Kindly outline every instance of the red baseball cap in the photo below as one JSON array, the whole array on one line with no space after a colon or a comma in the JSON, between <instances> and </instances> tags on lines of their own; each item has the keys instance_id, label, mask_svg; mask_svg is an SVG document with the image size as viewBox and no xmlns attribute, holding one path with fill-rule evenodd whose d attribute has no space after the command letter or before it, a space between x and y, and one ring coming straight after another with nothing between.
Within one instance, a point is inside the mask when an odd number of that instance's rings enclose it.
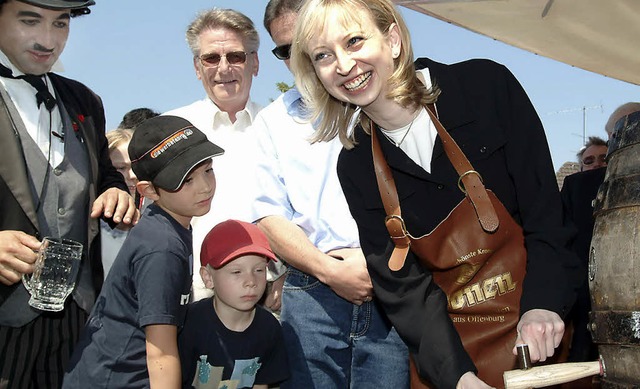
<instances>
[{"instance_id":1,"label":"red baseball cap","mask_svg":"<svg viewBox=\"0 0 640 389\"><path fill-rule=\"evenodd\" d=\"M277 261L276 257L271 249L266 237L256 225L236 220L227 220L216 225L206 236L202 245L200 259L202 266L211 265L214 269L218 269L238 257L251 254L263 256L270 260Z\"/></svg>"}]
</instances>

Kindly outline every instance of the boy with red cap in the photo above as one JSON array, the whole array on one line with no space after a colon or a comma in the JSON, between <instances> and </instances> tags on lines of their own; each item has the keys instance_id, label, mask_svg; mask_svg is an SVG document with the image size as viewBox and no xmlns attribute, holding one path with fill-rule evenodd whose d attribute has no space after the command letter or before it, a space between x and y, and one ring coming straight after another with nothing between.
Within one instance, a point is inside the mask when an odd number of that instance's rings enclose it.
<instances>
[{"instance_id":1,"label":"boy with red cap","mask_svg":"<svg viewBox=\"0 0 640 389\"><path fill-rule=\"evenodd\" d=\"M265 388L284 380L289 376L288 362L279 322L272 314L257 304L263 295L266 287L266 267L269 260L277 261L264 234L253 224L235 220L227 220L215 226L206 236L202 245L200 274L206 287L214 290L214 296L189 305L184 327L179 336L179 349L182 368L183 388Z\"/></svg>"},{"instance_id":2,"label":"boy with red cap","mask_svg":"<svg viewBox=\"0 0 640 389\"><path fill-rule=\"evenodd\" d=\"M224 150L207 140L206 136L185 119L173 116L159 116L145 121L136 128L128 148L133 170L139 180L136 186L141 195L155 202L146 208L140 221L130 232L114 262L72 358L70 372L64 377L63 388L117 388L180 387L181 377L177 340L178 329L183 325L191 290L192 248L191 218L208 213L215 190L215 178L212 168L212 157L222 154Z\"/></svg>"}]
</instances>

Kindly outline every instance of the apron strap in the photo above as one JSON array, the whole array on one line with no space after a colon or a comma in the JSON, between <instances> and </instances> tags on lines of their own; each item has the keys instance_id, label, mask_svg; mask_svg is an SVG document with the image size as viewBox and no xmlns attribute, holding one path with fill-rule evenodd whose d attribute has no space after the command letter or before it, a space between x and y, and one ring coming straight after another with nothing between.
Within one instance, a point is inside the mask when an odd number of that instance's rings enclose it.
<instances>
[{"instance_id":1,"label":"apron strap","mask_svg":"<svg viewBox=\"0 0 640 389\"><path fill-rule=\"evenodd\" d=\"M389 259L388 266L391 271L398 271L403 267L411 244L411 237L402 218L400 205L396 187L391 171L383 155L374 126L369 120L372 146L373 163L379 190L386 214L385 225L395 246ZM426 108L429 115L434 124L443 144L444 150L459 176L458 185L472 203L479 222L484 230L489 233L495 232L500 224L495 210L480 176L474 169L457 144L444 128L434 113L436 107L430 103Z\"/></svg>"}]
</instances>

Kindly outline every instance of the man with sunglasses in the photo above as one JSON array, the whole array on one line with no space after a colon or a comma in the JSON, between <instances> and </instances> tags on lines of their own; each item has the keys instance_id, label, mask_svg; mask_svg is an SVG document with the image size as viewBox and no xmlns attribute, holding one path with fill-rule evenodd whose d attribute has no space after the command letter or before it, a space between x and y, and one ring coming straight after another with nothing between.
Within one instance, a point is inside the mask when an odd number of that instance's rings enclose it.
<instances>
[{"instance_id":1,"label":"man with sunglasses","mask_svg":"<svg viewBox=\"0 0 640 389\"><path fill-rule=\"evenodd\" d=\"M607 146L603 139L594 140L590 136L588 144L577 154L583 171L565 177L561 192L565 220L576 228L577 233L570 243L570 247L578 256L582 264L582 283L577 292L577 301L567 319L572 322L574 330L570 348L569 361L574 362L581 362L595 360L598 356L597 348L594 343L588 330L589 314L591 304L587 274L590 247L595 223L593 212L593 202L605 177ZM629 102L618 107L610 116L604 128L611 141L616 123L632 113L640 111L640 102Z\"/></svg>"},{"instance_id":2,"label":"man with sunglasses","mask_svg":"<svg viewBox=\"0 0 640 389\"><path fill-rule=\"evenodd\" d=\"M257 144L256 158L258 162L255 181L259 184L253 203L253 219L266 234L273 249L289 266L282 294L281 322L291 368L291 378L282 384L280 388L333 388L408 387L408 350L377 306L364 257L360 248L357 228L349 210L337 177L336 164L342 145L337 138L329 142L310 143L314 130L306 118L300 94L295 88L282 95L258 114L252 128ZM272 52L289 67L289 55L295 23L302 0L271 0L265 10L264 25L277 46Z\"/></svg>"},{"instance_id":3,"label":"man with sunglasses","mask_svg":"<svg viewBox=\"0 0 640 389\"><path fill-rule=\"evenodd\" d=\"M0 0L0 148L3 158L0 164L0 388L60 388L65 367L94 302L102 280L98 216L104 216L116 222L135 223L137 216L136 207L122 176L111 164L107 148L104 111L100 99L83 84L51 72L64 48L69 34L71 18L89 13L88 7L96 4L91 0ZM32 273L40 241L47 236L76 240L83 244L84 252L75 288L61 312L39 311L28 304L30 297L21 280L22 275Z\"/></svg>"},{"instance_id":4,"label":"man with sunglasses","mask_svg":"<svg viewBox=\"0 0 640 389\"><path fill-rule=\"evenodd\" d=\"M247 178L251 174L253 157L248 148L252 134L247 130L262 107L249 99L253 78L257 76L259 68L258 50L259 46L259 36L252 21L245 15L235 10L214 8L200 13L189 25L186 32L186 40L192 52L196 77L201 81L206 95L203 99L186 106L164 113L185 118L206 134L209 140L225 149L225 154L215 161L217 189L210 211L206 215L192 219L194 258L199 258L201 245L207 233L218 223L228 219L248 220L250 182ZM194 259L193 300L199 300L211 295L199 275L199 261Z\"/></svg>"},{"instance_id":5,"label":"man with sunglasses","mask_svg":"<svg viewBox=\"0 0 640 389\"><path fill-rule=\"evenodd\" d=\"M599 137L591 136L586 143L577 154L578 159L581 171L585 171L597 169L602 167L606 167L607 163L606 159L608 146L606 141Z\"/></svg>"}]
</instances>

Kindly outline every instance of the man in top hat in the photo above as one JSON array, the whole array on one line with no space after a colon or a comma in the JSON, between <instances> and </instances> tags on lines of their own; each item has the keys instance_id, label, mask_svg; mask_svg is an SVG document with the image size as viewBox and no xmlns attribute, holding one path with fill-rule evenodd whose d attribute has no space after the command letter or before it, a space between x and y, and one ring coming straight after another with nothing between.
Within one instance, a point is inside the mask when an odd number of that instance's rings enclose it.
<instances>
[{"instance_id":1,"label":"man in top hat","mask_svg":"<svg viewBox=\"0 0 640 389\"><path fill-rule=\"evenodd\" d=\"M123 178L112 166L107 152L104 111L100 99L84 85L50 72L65 47L72 17L89 13L88 7L95 3L91 0L0 0L0 140L0 153L3 158L0 164L0 388L54 388L60 386L65 366L79 333L95 300L96 291L102 278L100 261L98 217L108 218L114 223L136 223L138 214ZM84 247L83 261L76 281L76 287L62 312L46 312L33 309L28 303L30 296L21 281L22 275L32 273L40 242L45 235L80 241Z\"/></svg>"}]
</instances>

